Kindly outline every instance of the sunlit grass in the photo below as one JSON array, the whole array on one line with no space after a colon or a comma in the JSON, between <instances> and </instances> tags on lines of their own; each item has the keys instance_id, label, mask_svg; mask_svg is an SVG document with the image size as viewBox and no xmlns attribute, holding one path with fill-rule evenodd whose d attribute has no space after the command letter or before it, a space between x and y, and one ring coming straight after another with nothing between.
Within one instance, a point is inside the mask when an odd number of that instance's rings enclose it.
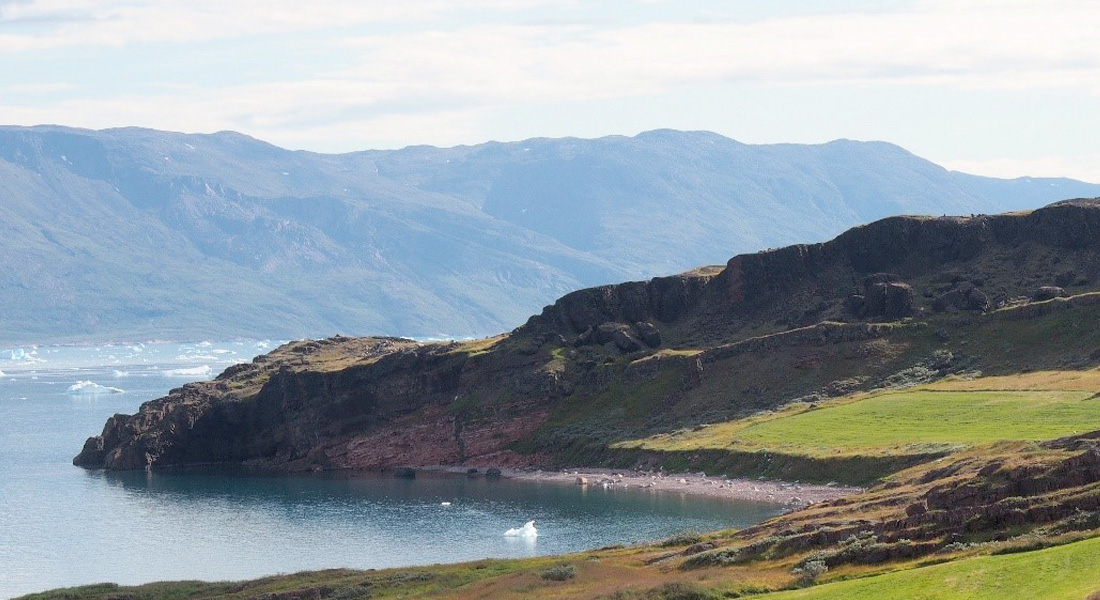
<instances>
[{"instance_id":1,"label":"sunlit grass","mask_svg":"<svg viewBox=\"0 0 1100 600\"><path fill-rule=\"evenodd\" d=\"M950 382L918 390L852 397L813 408L803 404L775 413L625 443L621 446L670 451L701 449L722 449L748 451L767 451L810 456L873 456L922 454L948 451L999 441L1037 441L1100 429L1100 399L1093 399L1094 382L1100 383L1100 376L1091 372L1071 373L1047 372L1040 374ZM993 391L959 391L968 389Z\"/></svg>"},{"instance_id":2,"label":"sunlit grass","mask_svg":"<svg viewBox=\"0 0 1100 600\"><path fill-rule=\"evenodd\" d=\"M969 600L1083 600L1092 592L1100 589L1100 539L1093 539L1048 549L1016 554L970 558L954 562L853 580L815 586L805 589L757 596L762 600L954 600L965 598Z\"/></svg>"}]
</instances>

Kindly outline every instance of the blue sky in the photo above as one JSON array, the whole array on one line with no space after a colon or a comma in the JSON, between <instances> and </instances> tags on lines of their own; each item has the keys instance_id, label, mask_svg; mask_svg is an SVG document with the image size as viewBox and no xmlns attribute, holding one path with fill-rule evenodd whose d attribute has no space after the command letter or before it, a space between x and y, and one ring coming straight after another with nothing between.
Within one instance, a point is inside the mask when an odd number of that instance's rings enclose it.
<instances>
[{"instance_id":1,"label":"blue sky","mask_svg":"<svg viewBox=\"0 0 1100 600\"><path fill-rule=\"evenodd\" d=\"M341 0L0 0L0 122L11 124L55 123L90 128L136 125L193 133L233 129L290 148L332 152L422 144L449 145L540 137L627 135L662 127L711 130L747 143L822 142L838 138L891 141L950 168L998 176L1062 175L1100 182L1100 3L1093 0L762 1L606 0L596 2L525 0L405 1Z\"/></svg>"}]
</instances>

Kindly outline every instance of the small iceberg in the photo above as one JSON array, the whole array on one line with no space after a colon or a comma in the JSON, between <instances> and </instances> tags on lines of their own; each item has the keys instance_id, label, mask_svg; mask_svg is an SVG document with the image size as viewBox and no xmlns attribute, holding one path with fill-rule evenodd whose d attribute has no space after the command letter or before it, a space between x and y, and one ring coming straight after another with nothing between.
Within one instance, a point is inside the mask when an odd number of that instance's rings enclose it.
<instances>
[{"instance_id":1,"label":"small iceberg","mask_svg":"<svg viewBox=\"0 0 1100 600\"><path fill-rule=\"evenodd\" d=\"M67 393L73 395L90 395L113 394L124 393L124 390L118 388L101 385L91 381L79 381L69 387Z\"/></svg>"},{"instance_id":2,"label":"small iceberg","mask_svg":"<svg viewBox=\"0 0 1100 600\"><path fill-rule=\"evenodd\" d=\"M452 506L451 505L452 503L447 501L443 501L442 503L441 501L441 506L446 507Z\"/></svg>"},{"instance_id":3,"label":"small iceberg","mask_svg":"<svg viewBox=\"0 0 1100 600\"><path fill-rule=\"evenodd\" d=\"M172 369L163 371L161 375L168 377L196 377L200 378L209 377L211 374L211 367L208 365L204 365L199 367Z\"/></svg>"},{"instance_id":4,"label":"small iceberg","mask_svg":"<svg viewBox=\"0 0 1100 600\"><path fill-rule=\"evenodd\" d=\"M528 522L521 528L510 528L503 534L506 536L513 537L534 538L538 536L538 533L533 520Z\"/></svg>"}]
</instances>

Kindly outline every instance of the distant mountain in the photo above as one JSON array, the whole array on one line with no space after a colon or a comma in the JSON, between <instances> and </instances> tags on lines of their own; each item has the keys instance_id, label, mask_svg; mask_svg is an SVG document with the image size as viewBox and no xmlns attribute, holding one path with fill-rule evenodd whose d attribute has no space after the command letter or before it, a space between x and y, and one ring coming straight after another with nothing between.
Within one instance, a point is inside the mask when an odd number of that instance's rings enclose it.
<instances>
[{"instance_id":1,"label":"distant mountain","mask_svg":"<svg viewBox=\"0 0 1100 600\"><path fill-rule=\"evenodd\" d=\"M1100 196L1100 186L1064 179L999 180L949 172L892 144L841 140L822 145L746 145L709 132L654 131L631 138L543 139L442 149L426 147L332 155L288 151L237 133L190 135L132 128L93 131L42 126L0 128L0 246L8 260L0 262L0 341L21 342L97 339L324 336L332 333L467 336L510 329L551 300L572 289L629 278L643 278L725 260L732 254L801 241L825 240L851 226L892 214L988 213L1036 207L1060 198Z\"/></svg>"}]
</instances>

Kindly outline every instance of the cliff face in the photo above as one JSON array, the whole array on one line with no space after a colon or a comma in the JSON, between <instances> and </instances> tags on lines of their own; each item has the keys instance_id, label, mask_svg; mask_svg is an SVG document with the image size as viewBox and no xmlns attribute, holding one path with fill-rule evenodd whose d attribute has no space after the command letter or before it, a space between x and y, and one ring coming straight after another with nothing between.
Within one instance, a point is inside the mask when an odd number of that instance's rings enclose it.
<instances>
[{"instance_id":1,"label":"cliff face","mask_svg":"<svg viewBox=\"0 0 1100 600\"><path fill-rule=\"evenodd\" d=\"M998 308L1034 296L1041 287L1094 289L1100 280L1100 199L1064 201L1029 213L959 217L892 217L853 229L826 243L794 246L734 257L721 269L713 267L671 277L581 290L567 295L530 320L521 331L553 331L568 339L609 322L653 322L675 342L709 342L734 339L827 320L883 320L958 310ZM987 300L969 302L968 292L976 287ZM936 299L963 288L963 298ZM853 306L853 295L865 304ZM881 302L866 304L878 294ZM888 296L907 296L889 301Z\"/></svg>"},{"instance_id":2,"label":"cliff face","mask_svg":"<svg viewBox=\"0 0 1100 600\"><path fill-rule=\"evenodd\" d=\"M575 457L586 448L626 436L741 414L800 398L860 389L927 360L928 349L951 338L950 331L993 309L1100 289L1100 200L1074 200L1024 214L937 218L895 217L856 228L831 241L733 257L724 268L706 268L676 276L581 290L563 297L507 336L467 343L423 344L392 338L339 338L322 342L296 342L225 372L213 382L189 384L143 406L136 415L110 417L101 435L89 439L74 463L91 468L124 469L232 461L279 469L375 468L413 464L534 464L554 455ZM912 319L914 328L865 326ZM1041 368L1046 357L1039 352L1031 360Z\"/></svg>"}]
</instances>

